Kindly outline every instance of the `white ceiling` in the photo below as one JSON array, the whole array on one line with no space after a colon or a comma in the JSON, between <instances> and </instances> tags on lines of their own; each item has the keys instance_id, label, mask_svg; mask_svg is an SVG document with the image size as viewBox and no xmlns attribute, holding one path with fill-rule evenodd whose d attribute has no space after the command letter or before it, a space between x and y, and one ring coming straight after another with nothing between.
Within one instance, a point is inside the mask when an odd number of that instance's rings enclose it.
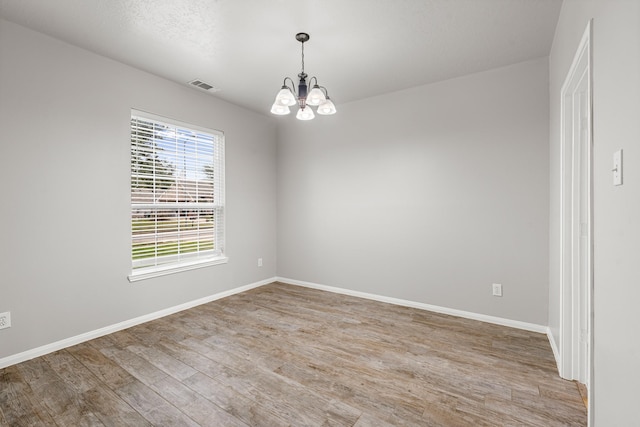
<instances>
[{"instance_id":1,"label":"white ceiling","mask_svg":"<svg viewBox=\"0 0 640 427\"><path fill-rule=\"evenodd\" d=\"M305 71L327 88L338 109L340 104L398 90L486 70L548 55L562 1L556 0L0 0L0 16L6 19L138 68L183 84L197 78L220 88L215 96L259 112L267 113L286 75L295 79L300 70L300 43L295 40L295 33L306 32L312 37L305 45Z\"/></svg>"}]
</instances>

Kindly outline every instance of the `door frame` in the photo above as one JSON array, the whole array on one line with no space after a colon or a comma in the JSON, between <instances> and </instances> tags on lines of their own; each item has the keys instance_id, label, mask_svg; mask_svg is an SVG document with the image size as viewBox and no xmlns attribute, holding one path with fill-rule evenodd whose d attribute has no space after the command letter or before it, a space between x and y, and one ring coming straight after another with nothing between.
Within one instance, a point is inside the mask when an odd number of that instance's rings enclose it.
<instances>
[{"instance_id":1,"label":"door frame","mask_svg":"<svg viewBox=\"0 0 640 427\"><path fill-rule=\"evenodd\" d=\"M560 228L560 291L559 372L561 377L571 380L584 378L588 390L589 414L592 414L593 402L593 203L593 163L592 42L592 22L589 21L561 90L561 106L560 205L561 209ZM587 136L586 147L582 147L574 132L575 120L575 96L578 84L583 78L587 78L587 108L586 115L587 125L585 129ZM586 193L587 219L586 232L587 243L586 266L580 258L581 223L580 218L580 186L582 182L580 176L581 148L586 148ZM580 361L580 322L582 312L586 309L587 329L588 333L586 361ZM580 274L578 268L585 267L587 277L581 288ZM586 294L586 304L581 307L580 294Z\"/></svg>"}]
</instances>

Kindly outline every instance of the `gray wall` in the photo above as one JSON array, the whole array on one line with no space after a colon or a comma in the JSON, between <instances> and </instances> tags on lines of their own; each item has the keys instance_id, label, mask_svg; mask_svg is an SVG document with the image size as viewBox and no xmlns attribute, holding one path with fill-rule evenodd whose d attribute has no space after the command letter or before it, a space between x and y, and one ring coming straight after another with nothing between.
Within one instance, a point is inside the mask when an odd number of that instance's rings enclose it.
<instances>
[{"instance_id":1,"label":"gray wall","mask_svg":"<svg viewBox=\"0 0 640 427\"><path fill-rule=\"evenodd\" d=\"M640 120L640 2L636 0L564 0L550 57L551 131L550 157L551 161L550 282L550 309L549 324L556 340L559 323L559 159L560 141L559 136L560 90L589 19L593 19L593 25L594 203L594 404L595 426L623 426L638 425L637 404L638 391L637 385L640 381L640 342L638 330L640 323L640 265ZM624 185L617 187L612 186L612 155L617 149L623 149Z\"/></svg>"},{"instance_id":2,"label":"gray wall","mask_svg":"<svg viewBox=\"0 0 640 427\"><path fill-rule=\"evenodd\" d=\"M548 134L548 60L542 59L338 106L339 114L302 123L285 116L278 129L278 276L542 325L547 324L548 282ZM504 284L504 298L491 296L491 283Z\"/></svg>"},{"instance_id":3,"label":"gray wall","mask_svg":"<svg viewBox=\"0 0 640 427\"><path fill-rule=\"evenodd\" d=\"M0 19L0 180L2 187L0 266L0 312L11 311L13 328L0 331L0 358L153 312L275 276L276 227L276 131L274 122L265 116L252 113L185 86L172 83L7 22ZM198 125L224 131L226 136L227 244L229 263L135 283L126 281L130 270L129 120L131 107ZM257 257L264 258L264 267L257 268Z\"/></svg>"}]
</instances>

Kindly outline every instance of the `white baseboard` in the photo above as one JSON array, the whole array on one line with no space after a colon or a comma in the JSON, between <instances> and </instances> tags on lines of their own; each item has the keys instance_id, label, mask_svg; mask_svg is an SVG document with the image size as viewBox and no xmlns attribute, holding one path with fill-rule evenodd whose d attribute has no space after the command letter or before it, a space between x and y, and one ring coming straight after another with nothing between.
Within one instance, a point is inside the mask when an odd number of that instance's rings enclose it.
<instances>
[{"instance_id":1,"label":"white baseboard","mask_svg":"<svg viewBox=\"0 0 640 427\"><path fill-rule=\"evenodd\" d=\"M548 329L546 326L508 319L465 311L400 299L335 287L323 285L281 277L276 277L276 280L283 283L316 289L330 292L348 295L392 304L409 307L480 321L539 333L546 334Z\"/></svg>"},{"instance_id":2,"label":"white baseboard","mask_svg":"<svg viewBox=\"0 0 640 427\"><path fill-rule=\"evenodd\" d=\"M0 369L78 344L93 339L172 314L200 305L265 285L276 281L276 278L271 278L205 297L165 309L128 320L75 336L0 359Z\"/></svg>"},{"instance_id":3,"label":"white baseboard","mask_svg":"<svg viewBox=\"0 0 640 427\"><path fill-rule=\"evenodd\" d=\"M548 327L540 325L454 309L406 300L324 285L282 277L274 277L202 298L145 315L52 343L0 359L0 369L84 342L137 325L163 317L200 305L239 293L263 286L277 281L282 283L300 286L388 303L403 306L476 320L534 332L547 334L557 363L559 359L557 348Z\"/></svg>"},{"instance_id":4,"label":"white baseboard","mask_svg":"<svg viewBox=\"0 0 640 427\"><path fill-rule=\"evenodd\" d=\"M547 331L546 333L552 350L558 371L559 375L560 373L560 359L559 350L556 343L551 331L552 330L548 327L547 326Z\"/></svg>"}]
</instances>

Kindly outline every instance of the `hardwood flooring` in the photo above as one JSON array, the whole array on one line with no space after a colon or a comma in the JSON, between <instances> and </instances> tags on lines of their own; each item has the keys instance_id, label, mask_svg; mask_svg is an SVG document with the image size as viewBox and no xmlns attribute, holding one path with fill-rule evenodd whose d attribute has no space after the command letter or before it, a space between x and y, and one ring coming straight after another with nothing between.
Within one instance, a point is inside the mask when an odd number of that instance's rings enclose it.
<instances>
[{"instance_id":1,"label":"hardwood flooring","mask_svg":"<svg viewBox=\"0 0 640 427\"><path fill-rule=\"evenodd\" d=\"M543 335L470 320L304 288L276 283L197 307L0 370L0 426L56 425L61 426L365 426L586 426L586 411L575 383L559 379L547 338Z\"/></svg>"},{"instance_id":2,"label":"hardwood flooring","mask_svg":"<svg viewBox=\"0 0 640 427\"><path fill-rule=\"evenodd\" d=\"M586 385L576 381L576 384L582 400L585 406L585 408L588 408L588 391Z\"/></svg>"}]
</instances>

